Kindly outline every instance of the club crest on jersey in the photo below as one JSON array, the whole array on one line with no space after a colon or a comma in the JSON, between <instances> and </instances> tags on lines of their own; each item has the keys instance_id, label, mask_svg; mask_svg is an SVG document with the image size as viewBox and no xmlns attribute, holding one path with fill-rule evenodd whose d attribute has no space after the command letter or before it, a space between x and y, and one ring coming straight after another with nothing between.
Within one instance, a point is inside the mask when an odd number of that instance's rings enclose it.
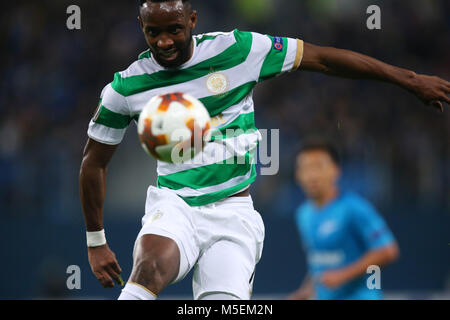
<instances>
[{"instance_id":1,"label":"club crest on jersey","mask_svg":"<svg viewBox=\"0 0 450 320\"><path fill-rule=\"evenodd\" d=\"M275 37L274 40L274 49L280 51L284 50L283 49L283 39L280 37Z\"/></svg>"},{"instance_id":2,"label":"club crest on jersey","mask_svg":"<svg viewBox=\"0 0 450 320\"><path fill-rule=\"evenodd\" d=\"M224 74L220 73L212 73L207 79L206 85L208 90L214 94L220 94L226 92L228 88L228 80L226 76Z\"/></svg>"}]
</instances>

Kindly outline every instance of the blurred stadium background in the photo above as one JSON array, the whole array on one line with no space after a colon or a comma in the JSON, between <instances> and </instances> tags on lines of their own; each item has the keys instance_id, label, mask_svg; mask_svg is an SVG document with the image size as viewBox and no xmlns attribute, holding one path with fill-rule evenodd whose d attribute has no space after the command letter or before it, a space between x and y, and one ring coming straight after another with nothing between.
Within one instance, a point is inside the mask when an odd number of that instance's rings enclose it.
<instances>
[{"instance_id":1,"label":"blurred stadium background","mask_svg":"<svg viewBox=\"0 0 450 320\"><path fill-rule=\"evenodd\" d=\"M125 69L146 46L137 24L137 1L9 1L2 4L0 24L1 59L0 114L0 169L1 299L64 298L117 298L120 289L103 290L91 273L88 263L83 220L78 194L78 175L88 122L96 107L101 89L112 80L114 72ZM343 188L351 188L372 200L387 221L397 238L401 249L400 260L382 271L382 285L389 298L413 299L450 298L450 109L440 115L428 109L408 93L386 84L344 80L300 72L282 77L261 85L255 92L257 126L262 129L280 128L280 173L275 176L260 176L252 188L253 199L266 224L266 237L263 257L257 268L254 292L256 298L282 298L298 286L306 271L304 253L293 222L294 209L305 199L293 179L295 147L305 135L316 132L326 132L338 138L344 151L344 176L341 182ZM312 43L350 49L374 56L389 63L450 79L450 2L446 0L370 0L267 0L193 1L199 13L198 33L239 29L300 38ZM131 252L143 212L147 185L155 183L155 162L144 153L138 143L133 124L110 165L105 213L105 225L110 246L116 254L127 278L132 270ZM382 12L382 31L369 31L366 27L366 8L371 4L380 5ZM69 31L66 27L66 9L71 3L81 6L82 30ZM79 265L82 271L81 290L68 290L65 285L68 265ZM191 297L191 281L187 280L166 289L161 298Z\"/></svg>"}]
</instances>

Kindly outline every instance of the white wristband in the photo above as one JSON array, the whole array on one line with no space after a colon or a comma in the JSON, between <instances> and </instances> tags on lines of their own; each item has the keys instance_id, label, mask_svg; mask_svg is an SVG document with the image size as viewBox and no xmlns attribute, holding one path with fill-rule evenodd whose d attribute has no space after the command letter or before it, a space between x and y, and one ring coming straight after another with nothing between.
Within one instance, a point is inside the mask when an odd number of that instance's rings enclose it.
<instances>
[{"instance_id":1,"label":"white wristband","mask_svg":"<svg viewBox=\"0 0 450 320\"><path fill-rule=\"evenodd\" d=\"M101 231L90 232L86 232L87 246L90 247L97 247L106 244L106 241L105 232L103 228Z\"/></svg>"}]
</instances>

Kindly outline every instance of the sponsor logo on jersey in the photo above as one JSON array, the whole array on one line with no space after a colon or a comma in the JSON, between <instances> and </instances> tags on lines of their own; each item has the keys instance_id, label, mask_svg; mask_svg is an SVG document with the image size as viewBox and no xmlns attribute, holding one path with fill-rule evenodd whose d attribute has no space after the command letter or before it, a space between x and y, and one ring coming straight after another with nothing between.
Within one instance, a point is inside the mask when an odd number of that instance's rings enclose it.
<instances>
[{"instance_id":1,"label":"sponsor logo on jersey","mask_svg":"<svg viewBox=\"0 0 450 320\"><path fill-rule=\"evenodd\" d=\"M329 266L336 266L341 264L345 259L345 254L342 250L338 250L336 251L315 251L311 252L308 256L308 262L314 265Z\"/></svg>"}]
</instances>

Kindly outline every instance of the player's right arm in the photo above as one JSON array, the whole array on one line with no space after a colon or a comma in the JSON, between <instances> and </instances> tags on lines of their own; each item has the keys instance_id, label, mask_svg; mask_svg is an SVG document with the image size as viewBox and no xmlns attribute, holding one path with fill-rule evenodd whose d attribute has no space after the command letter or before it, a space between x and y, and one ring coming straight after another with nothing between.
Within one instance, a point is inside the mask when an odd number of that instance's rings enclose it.
<instances>
[{"instance_id":1,"label":"player's right arm","mask_svg":"<svg viewBox=\"0 0 450 320\"><path fill-rule=\"evenodd\" d=\"M89 125L88 134L89 138L85 147L80 172L80 196L87 232L103 231L103 211L105 196L107 167L117 147L121 142L125 134L126 129L131 121L131 117L126 99L120 92L120 85L114 82L106 85L101 94L99 105ZM120 273L121 269L113 253L106 244L102 245L105 241L101 238L101 241L89 241L88 256L92 271L104 287L114 287L114 280L121 284Z\"/></svg>"},{"instance_id":2,"label":"player's right arm","mask_svg":"<svg viewBox=\"0 0 450 320\"><path fill-rule=\"evenodd\" d=\"M106 182L107 166L113 155L117 147L116 145L106 145L89 138L84 150L79 179L80 181L80 196L87 232L93 232L103 230L103 210L106 187ZM104 288L109 288L114 286L114 279L117 283L121 282L120 277L121 269L115 256L108 246L108 244L96 247L88 247L88 256L91 269Z\"/></svg>"}]
</instances>

